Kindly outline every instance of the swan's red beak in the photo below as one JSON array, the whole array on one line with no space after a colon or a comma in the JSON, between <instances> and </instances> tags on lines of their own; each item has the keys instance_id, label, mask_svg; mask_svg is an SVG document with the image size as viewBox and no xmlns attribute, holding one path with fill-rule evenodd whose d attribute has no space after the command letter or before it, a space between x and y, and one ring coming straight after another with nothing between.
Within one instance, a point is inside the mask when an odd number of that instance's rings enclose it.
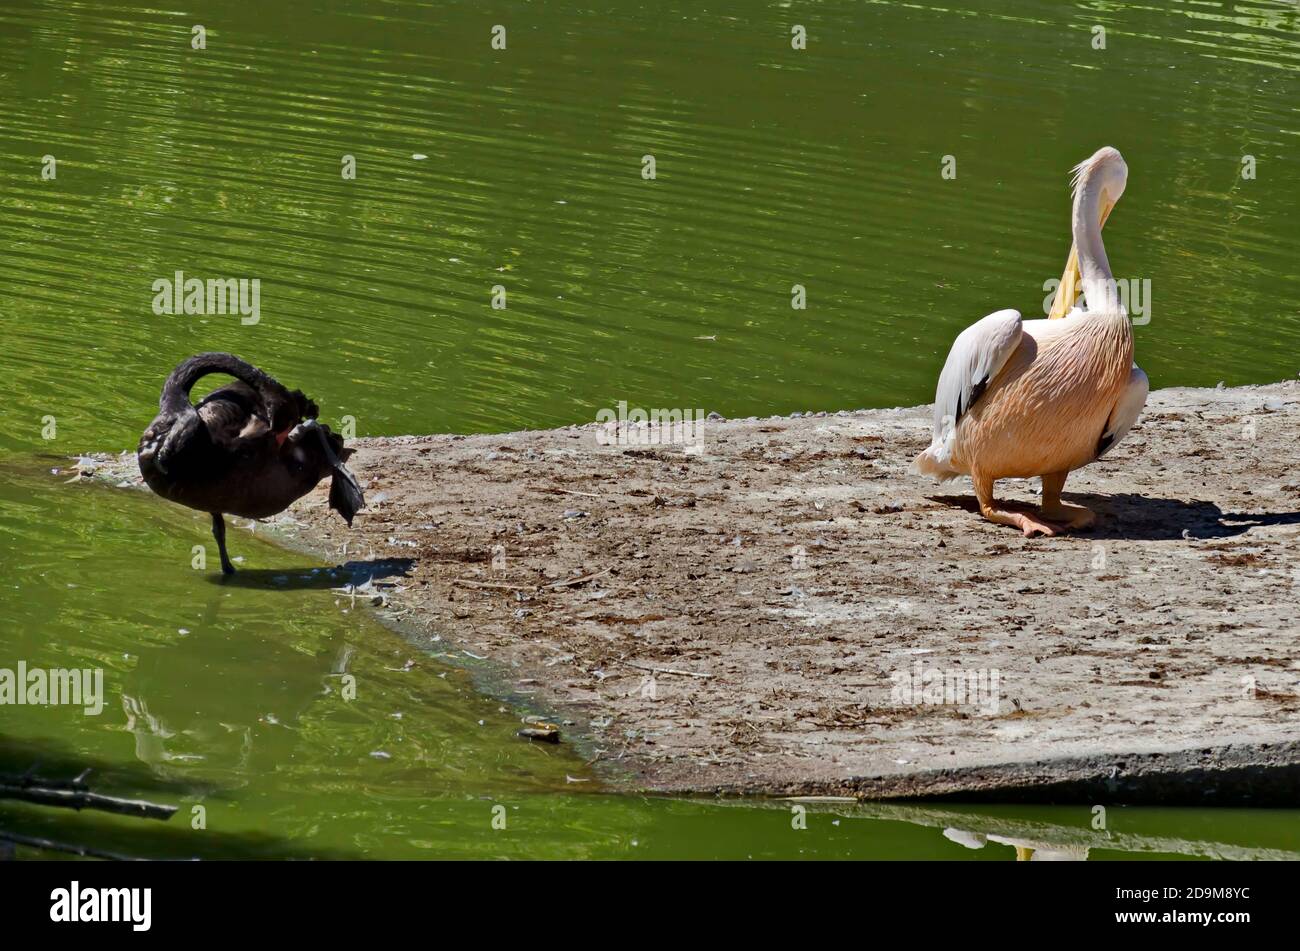
<instances>
[{"instance_id":1,"label":"swan's red beak","mask_svg":"<svg viewBox=\"0 0 1300 951\"><path fill-rule=\"evenodd\" d=\"M277 449L282 448L283 444L287 437L290 431L287 427L284 431L275 433L275 437L277 445Z\"/></svg>"}]
</instances>

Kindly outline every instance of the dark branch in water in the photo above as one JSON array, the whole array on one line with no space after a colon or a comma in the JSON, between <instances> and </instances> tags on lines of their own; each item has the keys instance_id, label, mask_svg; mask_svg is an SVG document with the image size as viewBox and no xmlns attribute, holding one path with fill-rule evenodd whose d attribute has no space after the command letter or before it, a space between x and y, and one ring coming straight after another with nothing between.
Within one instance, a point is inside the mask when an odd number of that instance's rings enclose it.
<instances>
[{"instance_id":1,"label":"dark branch in water","mask_svg":"<svg viewBox=\"0 0 1300 951\"><path fill-rule=\"evenodd\" d=\"M117 861L142 861L137 857L130 856L97 849L87 846L63 843L43 838L25 836L0 830L0 841L12 843L42 850L62 852L85 857L91 857Z\"/></svg>"},{"instance_id":2,"label":"dark branch in water","mask_svg":"<svg viewBox=\"0 0 1300 951\"><path fill-rule=\"evenodd\" d=\"M0 799L14 799L38 804L79 810L85 808L164 821L169 820L179 807L104 795L91 791L85 783L84 774L71 781L39 780L29 776L0 776Z\"/></svg>"}]
</instances>

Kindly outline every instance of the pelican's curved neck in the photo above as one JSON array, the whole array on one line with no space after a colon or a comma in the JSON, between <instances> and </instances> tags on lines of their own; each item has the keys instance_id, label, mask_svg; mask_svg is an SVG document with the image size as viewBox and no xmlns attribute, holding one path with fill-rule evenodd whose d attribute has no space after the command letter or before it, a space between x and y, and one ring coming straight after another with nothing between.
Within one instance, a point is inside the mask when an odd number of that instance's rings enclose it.
<instances>
[{"instance_id":1,"label":"pelican's curved neck","mask_svg":"<svg viewBox=\"0 0 1300 951\"><path fill-rule=\"evenodd\" d=\"M1080 183L1073 207L1072 222L1073 237L1078 253L1078 262L1083 292L1090 310L1099 310L1112 294L1113 276L1102 239L1103 190L1100 183L1095 180L1085 180Z\"/></svg>"}]
</instances>

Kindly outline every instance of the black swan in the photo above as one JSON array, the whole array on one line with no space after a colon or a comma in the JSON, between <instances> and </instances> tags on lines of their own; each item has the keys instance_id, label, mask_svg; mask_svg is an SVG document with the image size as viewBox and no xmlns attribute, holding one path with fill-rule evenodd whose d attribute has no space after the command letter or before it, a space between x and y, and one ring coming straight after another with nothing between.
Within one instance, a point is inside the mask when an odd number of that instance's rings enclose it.
<instances>
[{"instance_id":1,"label":"black swan","mask_svg":"<svg viewBox=\"0 0 1300 951\"><path fill-rule=\"evenodd\" d=\"M350 524L365 501L360 487L344 463L353 451L343 447L343 438L316 421L318 406L300 391L289 391L266 373L228 353L201 353L176 366L163 386L159 413L143 433L136 455L145 482L160 496L186 506L211 513L213 533L219 547L223 574L235 573L226 550L224 513L255 519L277 514L314 488L327 475L332 476L328 503ZM212 373L230 374L238 381L213 391L195 407L188 395L198 379Z\"/></svg>"}]
</instances>

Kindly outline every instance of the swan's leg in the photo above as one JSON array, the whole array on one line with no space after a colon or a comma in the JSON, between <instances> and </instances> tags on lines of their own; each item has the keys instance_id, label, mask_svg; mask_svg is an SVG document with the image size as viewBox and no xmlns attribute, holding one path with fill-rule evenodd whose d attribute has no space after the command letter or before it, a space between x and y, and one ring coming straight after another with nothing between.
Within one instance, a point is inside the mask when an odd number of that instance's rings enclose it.
<instances>
[{"instance_id":1,"label":"swan's leg","mask_svg":"<svg viewBox=\"0 0 1300 951\"><path fill-rule=\"evenodd\" d=\"M1027 538L1035 534L1056 535L1058 527L1027 513L1017 512L996 508L993 496L993 488L994 480L977 472L971 474L981 514L990 521L1019 528Z\"/></svg>"},{"instance_id":2,"label":"swan's leg","mask_svg":"<svg viewBox=\"0 0 1300 951\"><path fill-rule=\"evenodd\" d=\"M1095 514L1085 507L1062 503L1060 496L1068 475L1067 471L1043 475L1041 479L1042 483L1042 504L1041 511L1042 517L1059 523L1070 529L1082 529L1091 525L1095 520Z\"/></svg>"},{"instance_id":3,"label":"swan's leg","mask_svg":"<svg viewBox=\"0 0 1300 951\"><path fill-rule=\"evenodd\" d=\"M218 544L223 574L230 575L235 573L235 569L228 557L226 545L226 528L223 516L220 512L212 512L212 528L214 536Z\"/></svg>"}]
</instances>

